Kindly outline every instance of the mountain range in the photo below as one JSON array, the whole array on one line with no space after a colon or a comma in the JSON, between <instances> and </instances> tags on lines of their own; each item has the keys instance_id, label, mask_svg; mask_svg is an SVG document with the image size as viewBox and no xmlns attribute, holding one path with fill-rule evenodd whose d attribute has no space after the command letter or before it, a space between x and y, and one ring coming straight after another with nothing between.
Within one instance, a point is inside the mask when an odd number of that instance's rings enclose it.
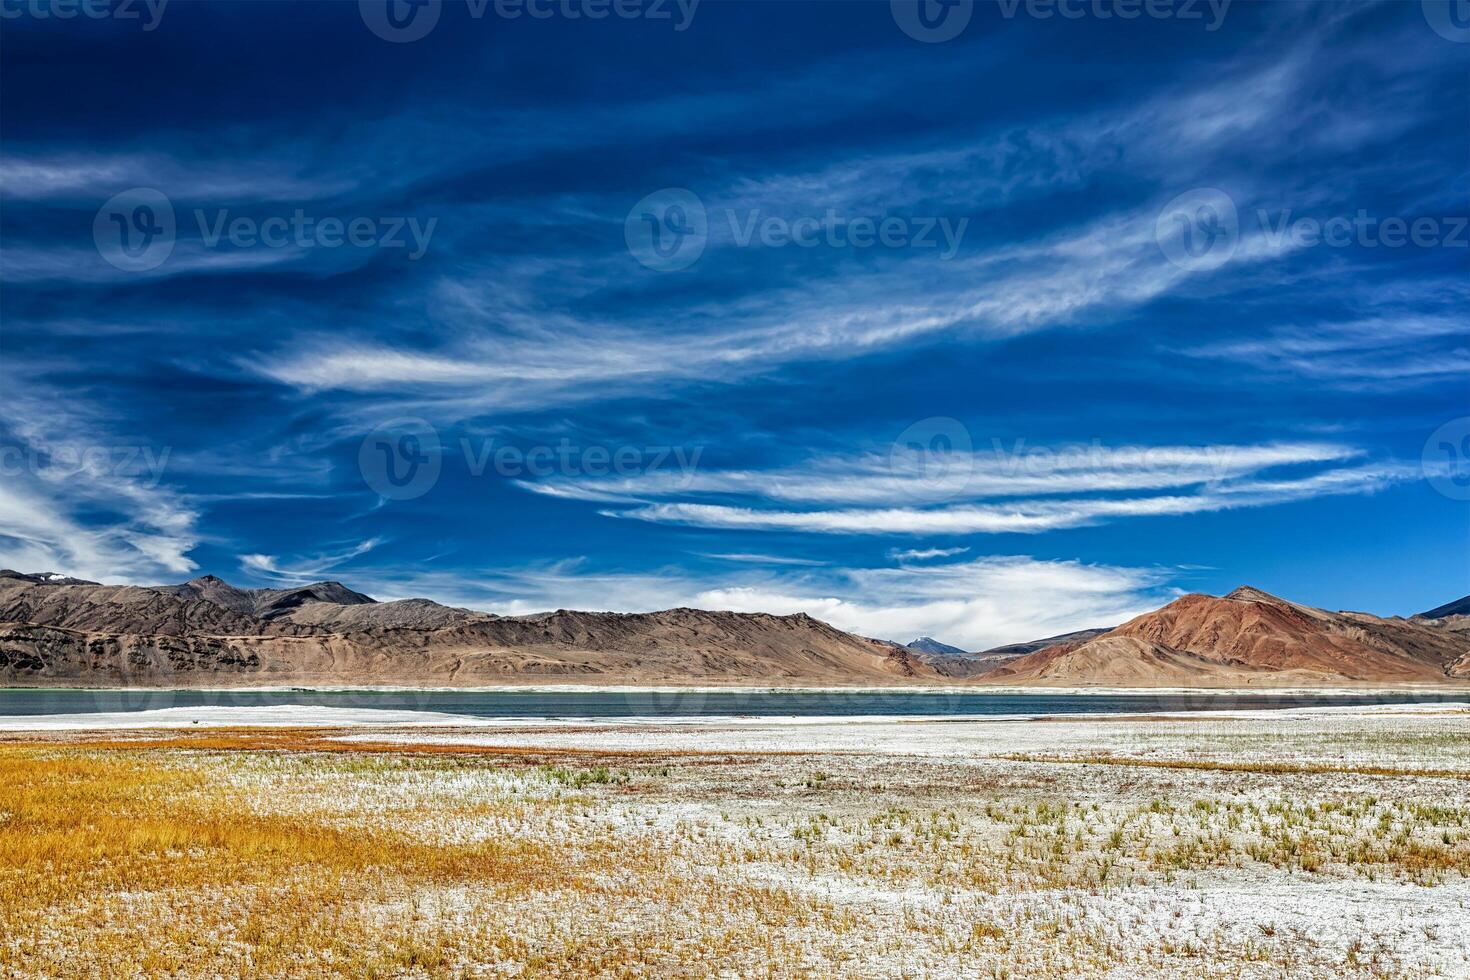
<instances>
[{"instance_id":1,"label":"mountain range","mask_svg":"<svg viewBox=\"0 0 1470 980\"><path fill-rule=\"evenodd\" d=\"M442 605L422 598L381 603L332 581L288 589L240 589L210 575L177 586L112 586L0 570L0 681L14 685L92 686L367 685L477 686L509 683L566 682L638 684L751 683L827 685L945 680L943 675L901 646L851 635L803 614L780 616L679 608L644 614L559 611L506 618Z\"/></svg>"},{"instance_id":2,"label":"mountain range","mask_svg":"<svg viewBox=\"0 0 1470 980\"><path fill-rule=\"evenodd\" d=\"M907 646L848 633L808 616L679 609L632 614L562 610L512 618L447 606L423 598L381 602L333 581L282 589L241 589L211 575L164 587L110 586L49 573L31 574L0 570L0 682L18 686L157 686L382 685L466 687L519 683L841 685L952 684L1238 687L1470 683L1470 597L1409 619L1315 609L1244 586L1221 598L1193 593L1112 629L1087 630L973 654L924 637Z\"/></svg>"}]
</instances>

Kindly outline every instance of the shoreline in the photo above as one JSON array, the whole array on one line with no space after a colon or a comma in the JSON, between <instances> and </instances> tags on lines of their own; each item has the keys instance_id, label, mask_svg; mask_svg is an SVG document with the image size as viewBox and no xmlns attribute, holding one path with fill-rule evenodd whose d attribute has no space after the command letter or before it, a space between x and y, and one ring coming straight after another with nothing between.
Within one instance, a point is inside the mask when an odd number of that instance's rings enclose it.
<instances>
[{"instance_id":1,"label":"shoreline","mask_svg":"<svg viewBox=\"0 0 1470 980\"><path fill-rule=\"evenodd\" d=\"M232 693L333 694L639 694L730 694L893 695L1113 696L1206 696L1239 697L1307 696L1330 697L1425 695L1470 695L1470 683L1445 685L1403 685L1240 687L1108 687L954 685L808 686L774 685L564 684L522 684L471 686L361 685L246 685L170 687L135 686L0 686L0 694L19 692L62 692L124 694Z\"/></svg>"},{"instance_id":2,"label":"shoreline","mask_svg":"<svg viewBox=\"0 0 1470 980\"><path fill-rule=\"evenodd\" d=\"M1362 705L1304 705L1208 710L1169 710L904 715L900 714L762 715L484 716L418 709L387 709L301 705L238 706L204 705L131 710L25 715L0 715L0 733L113 731L230 728L243 730L281 728L349 729L359 727L463 730L479 733L552 729L578 731L601 729L801 729L949 725L1013 724L1017 723L1070 724L1154 721L1195 721L1214 722L1311 717L1425 716L1441 714L1470 715L1470 700Z\"/></svg>"}]
</instances>

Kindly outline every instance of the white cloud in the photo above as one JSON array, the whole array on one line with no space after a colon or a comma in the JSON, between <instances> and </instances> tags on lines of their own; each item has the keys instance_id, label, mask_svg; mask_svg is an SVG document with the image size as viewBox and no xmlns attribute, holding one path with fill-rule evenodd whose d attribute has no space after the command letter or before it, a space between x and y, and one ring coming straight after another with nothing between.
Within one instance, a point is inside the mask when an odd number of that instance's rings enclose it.
<instances>
[{"instance_id":1,"label":"white cloud","mask_svg":"<svg viewBox=\"0 0 1470 980\"><path fill-rule=\"evenodd\" d=\"M956 217L1012 204L1019 173L1027 186L1079 185L1120 169L1157 183L1157 200L1136 201L1017 245L998 244L948 263L894 249L854 277L846 267L793 288L756 288L740 298L651 305L645 314L635 302L625 323L569 315L577 298L613 283L631 291L668 281L631 271L624 253L529 255L439 282L421 301L437 328L395 343L365 334L344 338L341 327L250 358L247 369L298 389L366 392L431 418L465 418L506 407L521 410L648 391L656 383L732 383L807 360L853 358L927 337L954 334L996 338L1072 325L1141 306L1184 286L1196 290L1207 277L1171 265L1155 240L1155 221L1164 200L1221 172L1216 159L1248 138L1266 154L1296 152L1296 144L1275 137L1316 96L1300 83L1314 73L1314 57L1363 58L1364 52L1335 53L1329 44L1335 21L1324 18L1303 26L1283 55L1250 56L1221 67L1193 90L1168 92L1142 105L1106 107L1084 118L1042 120L1028 127L986 133L961 146L885 153L867 148L810 169L730 179L725 186L699 189L712 215L728 209L808 214L820 208L921 210ZM562 195L537 210L547 223L621 225L628 200ZM1384 107L1384 127L1345 126L1327 104L1314 105L1335 148L1383 138L1389 123L1406 126L1416 113L1399 105ZM1292 249L1244 226L1229 269L1239 274L1277 259ZM1230 187L1243 214L1256 202L1254 187ZM717 262L730 242L712 233L705 262Z\"/></svg>"},{"instance_id":2,"label":"white cloud","mask_svg":"<svg viewBox=\"0 0 1470 980\"><path fill-rule=\"evenodd\" d=\"M1350 465L1365 454L1356 447L1328 442L1280 442L1191 446L1029 446L1023 440L977 452L962 446L931 451L897 444L889 453L817 456L797 465L771 470L660 470L609 479L557 478L522 483L527 489L552 496L617 504L600 511L607 516L735 530L789 530L830 533L940 535L1043 532L1132 517L1190 514L1270 505L1328 495L1373 492L1394 483L1421 477L1421 469L1393 462ZM943 425L951 444L969 437ZM943 551L892 553L937 556Z\"/></svg>"},{"instance_id":3,"label":"white cloud","mask_svg":"<svg viewBox=\"0 0 1470 980\"><path fill-rule=\"evenodd\" d=\"M969 547L955 547L953 548L900 549L889 550L888 555L891 559L901 561L920 561L943 557L953 557L970 551Z\"/></svg>"},{"instance_id":4,"label":"white cloud","mask_svg":"<svg viewBox=\"0 0 1470 980\"><path fill-rule=\"evenodd\" d=\"M116 193L136 187L151 187L180 200L299 200L340 192L353 185L336 177L325 181L299 178L268 161L233 161L224 164L152 154L22 156L8 153L0 158L0 195L10 198L40 200L73 197L95 198L98 204Z\"/></svg>"},{"instance_id":5,"label":"white cloud","mask_svg":"<svg viewBox=\"0 0 1470 980\"><path fill-rule=\"evenodd\" d=\"M131 271L109 264L95 248L7 246L0 264L0 280L17 283L50 282L105 283L109 282L160 279L174 276L259 269L300 260L309 254L307 250L296 246L285 248L223 249L209 248L196 241L180 241L167 260L156 268L140 271Z\"/></svg>"},{"instance_id":6,"label":"white cloud","mask_svg":"<svg viewBox=\"0 0 1470 980\"><path fill-rule=\"evenodd\" d=\"M1007 533L1034 533L1083 526L1117 518L1192 514L1271 505L1329 495L1372 493L1397 482L1421 478L1422 469L1398 463L1324 472L1305 478L1245 481L1215 487L1187 495L1164 495L1124 498L1056 500L1023 500L1002 504L965 504L931 507L847 508L835 510L793 511L692 503L655 503L624 511L604 510L603 515L711 528L754 530L792 530L825 533L941 535Z\"/></svg>"},{"instance_id":7,"label":"white cloud","mask_svg":"<svg viewBox=\"0 0 1470 980\"><path fill-rule=\"evenodd\" d=\"M9 457L4 479L0 481L0 565L27 572L50 571L108 583L147 584L161 576L187 573L196 566L188 554L197 544L196 513L172 493L136 482L131 477L111 474L94 464L54 470L46 466L30 470L16 460L33 458L28 455Z\"/></svg>"},{"instance_id":8,"label":"white cloud","mask_svg":"<svg viewBox=\"0 0 1470 980\"><path fill-rule=\"evenodd\" d=\"M530 491L566 498L618 502L703 495L747 495L793 503L837 503L851 505L916 504L949 500L1169 489L1232 480L1275 467L1342 462L1364 455L1357 447L1321 442L1284 442L1187 446L1032 445L1021 439L1004 443L996 438L990 450L974 451L961 447L932 450L896 444L882 453L818 456L792 468L764 470L662 469L603 479L564 477L522 483ZM956 429L955 438L969 440L969 433Z\"/></svg>"},{"instance_id":9,"label":"white cloud","mask_svg":"<svg viewBox=\"0 0 1470 980\"><path fill-rule=\"evenodd\" d=\"M819 566L827 563L821 561L801 558L753 553L705 553L703 557L732 562L766 565Z\"/></svg>"},{"instance_id":10,"label":"white cloud","mask_svg":"<svg viewBox=\"0 0 1470 980\"><path fill-rule=\"evenodd\" d=\"M275 556L260 554L244 554L240 559L242 567L257 575L291 584L304 584L319 580L331 570L372 550L382 543L382 538L370 538L340 551L295 557L287 561Z\"/></svg>"},{"instance_id":11,"label":"white cloud","mask_svg":"<svg viewBox=\"0 0 1470 980\"><path fill-rule=\"evenodd\" d=\"M1398 315L1386 314L1350 321L1277 328L1262 338L1207 345L1181 351L1191 356L1224 360L1256 370L1307 377L1348 389L1381 389L1424 385L1470 378L1470 317L1405 313ZM1434 283L1438 294L1463 303L1470 299L1470 292L1462 283Z\"/></svg>"},{"instance_id":12,"label":"white cloud","mask_svg":"<svg viewBox=\"0 0 1470 980\"><path fill-rule=\"evenodd\" d=\"M444 602L511 616L558 608L642 612L681 606L786 615L801 612L861 635L902 642L923 634L974 651L1084 628L1115 625L1169 601L1177 593L1167 587L1168 571L1005 556L956 563L890 567L742 572L712 579L673 571L634 574L590 571L581 559L547 565L452 575L435 573L370 582L374 595L401 597L425 594Z\"/></svg>"},{"instance_id":13,"label":"white cloud","mask_svg":"<svg viewBox=\"0 0 1470 980\"><path fill-rule=\"evenodd\" d=\"M113 417L67 392L50 389L24 376L15 362L1 375L7 395L0 402L0 564L25 572L51 571L106 582L145 584L191 571L196 565L188 555L198 543L197 512L189 500L164 484L172 447L118 436L111 429Z\"/></svg>"}]
</instances>

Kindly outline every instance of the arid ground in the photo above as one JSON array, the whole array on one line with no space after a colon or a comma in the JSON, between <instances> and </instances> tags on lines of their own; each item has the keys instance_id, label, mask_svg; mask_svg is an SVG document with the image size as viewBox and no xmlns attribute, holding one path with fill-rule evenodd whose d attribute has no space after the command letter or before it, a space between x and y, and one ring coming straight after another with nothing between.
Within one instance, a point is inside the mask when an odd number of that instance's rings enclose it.
<instances>
[{"instance_id":1,"label":"arid ground","mask_svg":"<svg viewBox=\"0 0 1470 980\"><path fill-rule=\"evenodd\" d=\"M1470 708L1286 710L1224 717L967 721L702 721L679 724L279 727L5 733L0 744L0 974L17 977L498 976L1431 976L1470 976Z\"/></svg>"}]
</instances>

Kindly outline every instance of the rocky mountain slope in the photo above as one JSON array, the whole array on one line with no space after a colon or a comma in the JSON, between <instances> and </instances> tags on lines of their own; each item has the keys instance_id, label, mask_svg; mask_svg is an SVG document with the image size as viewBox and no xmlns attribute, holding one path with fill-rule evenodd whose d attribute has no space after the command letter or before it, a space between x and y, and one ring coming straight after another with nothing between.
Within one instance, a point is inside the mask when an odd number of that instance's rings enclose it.
<instances>
[{"instance_id":1,"label":"rocky mountain slope","mask_svg":"<svg viewBox=\"0 0 1470 980\"><path fill-rule=\"evenodd\" d=\"M245 615L270 620L287 616L311 602L343 606L376 605L372 598L349 589L337 582L321 582L290 589L240 589L212 575L207 575L179 585L152 587L151 591L163 592L186 600L200 599Z\"/></svg>"},{"instance_id":2,"label":"rocky mountain slope","mask_svg":"<svg viewBox=\"0 0 1470 980\"><path fill-rule=\"evenodd\" d=\"M984 673L983 681L1061 685L1146 686L1273 686L1339 684L1442 683L1470 679L1466 635L1437 622L1421 619L1383 618L1359 612L1330 612L1284 600L1253 588L1242 587L1222 598L1193 593L1096 637L1051 645Z\"/></svg>"},{"instance_id":3,"label":"rocky mountain slope","mask_svg":"<svg viewBox=\"0 0 1470 980\"><path fill-rule=\"evenodd\" d=\"M56 585L41 576L0 571L0 683L30 685L135 685L168 686L380 684L465 686L542 681L660 684L694 683L865 684L939 680L942 675L901 647L850 635L804 615L784 616L678 609L646 614L587 613L564 610L524 617L499 617L417 599L380 603L334 582L287 590L245 590L209 576L176 586L146 588L71 582Z\"/></svg>"}]
</instances>

